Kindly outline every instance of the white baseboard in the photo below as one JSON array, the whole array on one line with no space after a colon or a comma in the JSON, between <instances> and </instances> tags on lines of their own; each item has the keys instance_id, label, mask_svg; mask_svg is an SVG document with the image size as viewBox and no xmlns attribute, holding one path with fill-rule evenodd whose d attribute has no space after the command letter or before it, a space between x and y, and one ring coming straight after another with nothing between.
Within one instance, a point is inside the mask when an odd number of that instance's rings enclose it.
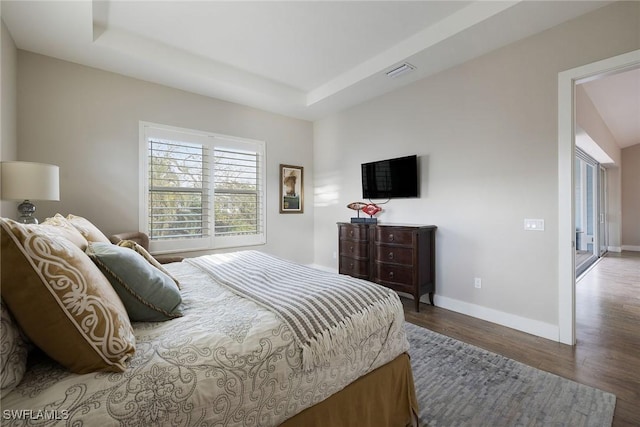
<instances>
[{"instance_id":1,"label":"white baseboard","mask_svg":"<svg viewBox=\"0 0 640 427\"><path fill-rule=\"evenodd\" d=\"M639 251L640 253L640 246L628 245L622 245L621 249L623 250L632 251Z\"/></svg>"},{"instance_id":2,"label":"white baseboard","mask_svg":"<svg viewBox=\"0 0 640 427\"><path fill-rule=\"evenodd\" d=\"M484 320L514 329L544 338L558 342L559 340L559 326L527 318L481 306L465 302L442 296L434 295L434 302L436 306Z\"/></svg>"},{"instance_id":3,"label":"white baseboard","mask_svg":"<svg viewBox=\"0 0 640 427\"><path fill-rule=\"evenodd\" d=\"M544 338L554 341L559 342L559 326L531 319L473 304L434 294L434 302L436 306L504 326ZM307 264L307 266L330 272L337 272L337 269L315 264ZM397 292L402 296L412 298L412 296L403 292ZM428 303L428 296L424 294L422 302Z\"/></svg>"},{"instance_id":4,"label":"white baseboard","mask_svg":"<svg viewBox=\"0 0 640 427\"><path fill-rule=\"evenodd\" d=\"M607 249L608 251L618 253L622 252L622 248L618 246L608 246Z\"/></svg>"}]
</instances>

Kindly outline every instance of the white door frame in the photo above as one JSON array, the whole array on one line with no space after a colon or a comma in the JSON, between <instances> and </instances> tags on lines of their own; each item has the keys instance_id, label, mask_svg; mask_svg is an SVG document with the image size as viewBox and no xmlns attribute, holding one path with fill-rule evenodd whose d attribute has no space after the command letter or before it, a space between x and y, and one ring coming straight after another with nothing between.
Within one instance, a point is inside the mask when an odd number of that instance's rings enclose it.
<instances>
[{"instance_id":1,"label":"white door frame","mask_svg":"<svg viewBox=\"0 0 640 427\"><path fill-rule=\"evenodd\" d=\"M598 78L607 74L614 74L622 71L640 66L640 49L631 52L561 72L558 76L558 206L559 210L558 227L558 253L559 263L558 267L559 313L558 323L559 329L559 341L566 344L576 345L575 321L575 220L574 216L575 208L573 180L575 151L575 83L581 83Z\"/></svg>"}]
</instances>

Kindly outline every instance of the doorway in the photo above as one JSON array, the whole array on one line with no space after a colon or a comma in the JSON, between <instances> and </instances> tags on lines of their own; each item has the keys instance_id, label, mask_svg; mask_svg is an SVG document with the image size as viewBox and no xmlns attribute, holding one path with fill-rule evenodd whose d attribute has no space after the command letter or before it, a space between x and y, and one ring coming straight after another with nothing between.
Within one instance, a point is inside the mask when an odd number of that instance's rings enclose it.
<instances>
[{"instance_id":1,"label":"doorway","mask_svg":"<svg viewBox=\"0 0 640 427\"><path fill-rule=\"evenodd\" d=\"M569 70L558 73L558 205L559 209L558 224L558 296L559 307L558 318L558 341L570 345L575 345L576 341L575 324L575 294L576 274L575 253L576 233L574 203L574 190L575 138L576 130L574 125L575 121L574 94L576 83L595 78L607 74L612 74L631 69L640 67L640 49Z\"/></svg>"}]
</instances>

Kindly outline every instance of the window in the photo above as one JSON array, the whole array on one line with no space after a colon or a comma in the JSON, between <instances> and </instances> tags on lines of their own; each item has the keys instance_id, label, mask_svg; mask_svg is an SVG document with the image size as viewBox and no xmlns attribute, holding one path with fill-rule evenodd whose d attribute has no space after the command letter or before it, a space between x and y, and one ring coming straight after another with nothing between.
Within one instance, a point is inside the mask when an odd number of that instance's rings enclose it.
<instances>
[{"instance_id":1,"label":"window","mask_svg":"<svg viewBox=\"0 0 640 427\"><path fill-rule=\"evenodd\" d=\"M141 200L140 228L150 236L150 249L155 253L253 245L265 243L264 185L265 177L264 142L141 122L140 129L141 186L143 190Z\"/></svg>"}]
</instances>

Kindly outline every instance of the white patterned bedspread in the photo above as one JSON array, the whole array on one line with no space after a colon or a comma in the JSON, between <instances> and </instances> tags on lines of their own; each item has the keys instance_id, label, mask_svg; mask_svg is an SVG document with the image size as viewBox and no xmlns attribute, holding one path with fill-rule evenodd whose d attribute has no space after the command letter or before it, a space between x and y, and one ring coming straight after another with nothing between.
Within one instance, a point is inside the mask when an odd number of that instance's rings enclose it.
<instances>
[{"instance_id":1,"label":"white patterned bedspread","mask_svg":"<svg viewBox=\"0 0 640 427\"><path fill-rule=\"evenodd\" d=\"M330 362L305 373L301 368L301 350L294 342L291 332L273 313L213 282L210 276L188 263L164 265L181 282L183 299L184 317L160 323L134 323L137 342L136 353L124 373L73 374L46 358L29 367L24 379L17 388L2 400L2 425L167 426L274 426L335 393L359 377L390 361L409 348L403 327L404 315L401 308L392 324L370 335L365 344L336 354Z\"/></svg>"}]
</instances>

